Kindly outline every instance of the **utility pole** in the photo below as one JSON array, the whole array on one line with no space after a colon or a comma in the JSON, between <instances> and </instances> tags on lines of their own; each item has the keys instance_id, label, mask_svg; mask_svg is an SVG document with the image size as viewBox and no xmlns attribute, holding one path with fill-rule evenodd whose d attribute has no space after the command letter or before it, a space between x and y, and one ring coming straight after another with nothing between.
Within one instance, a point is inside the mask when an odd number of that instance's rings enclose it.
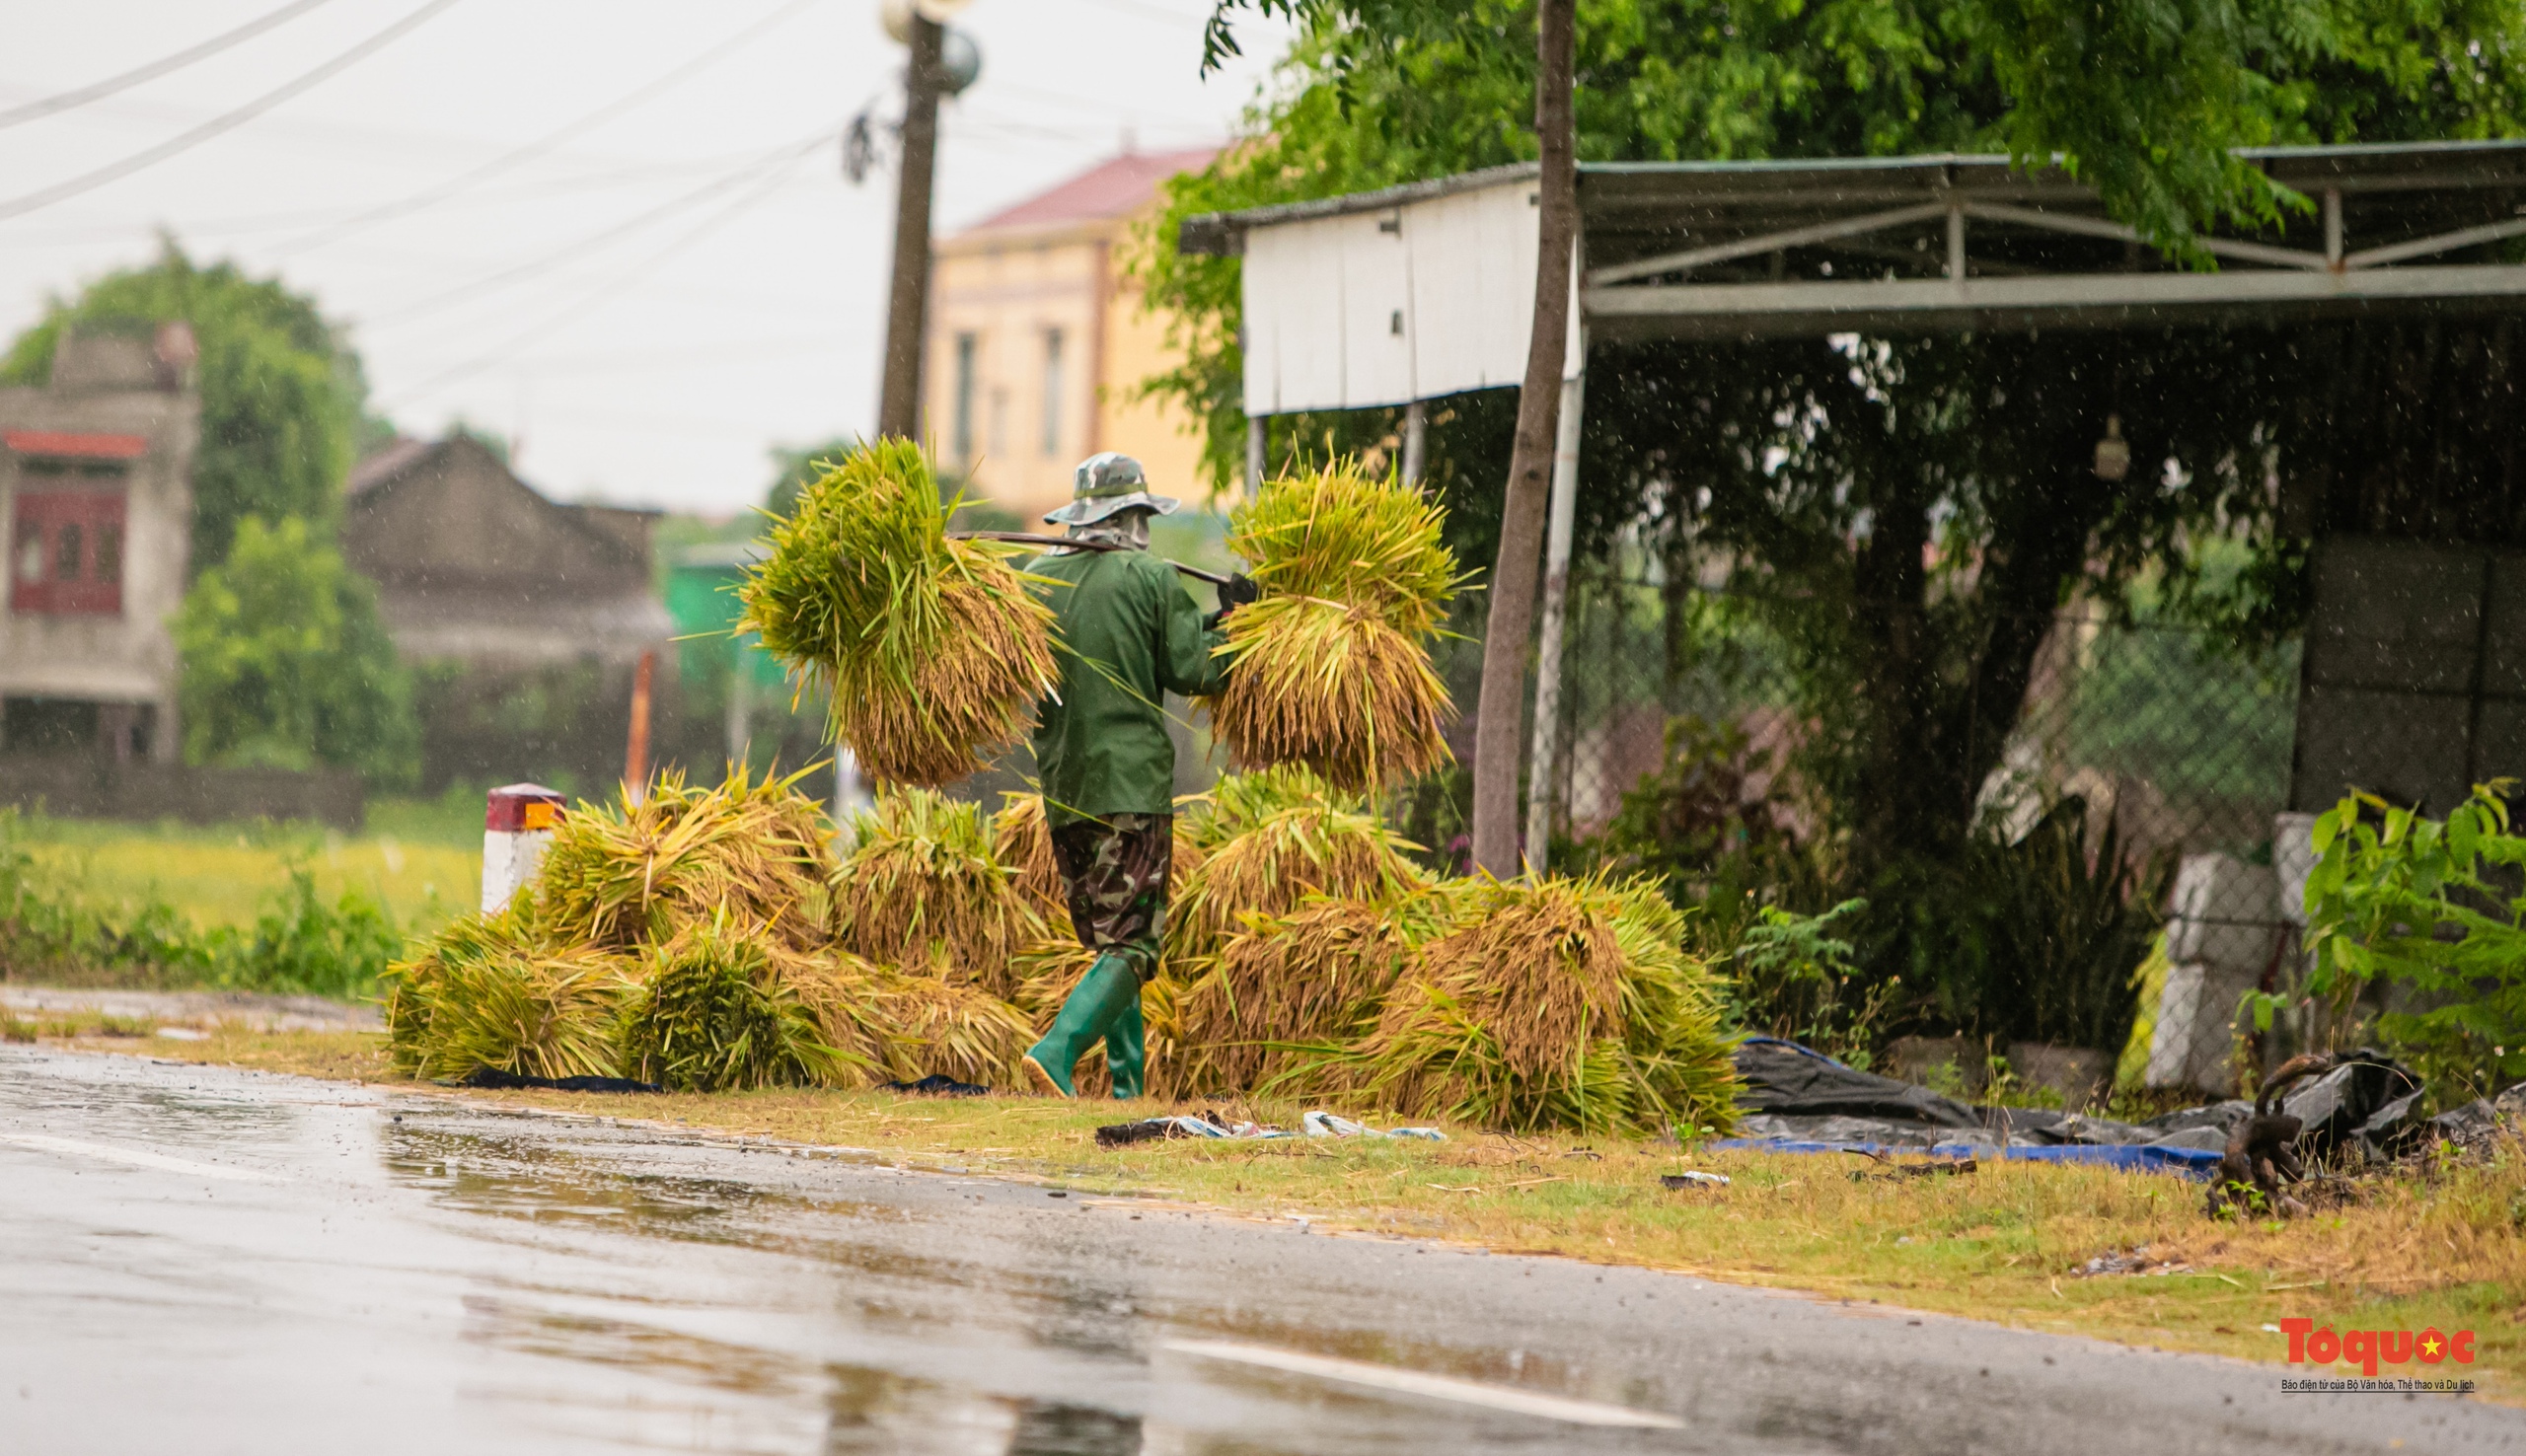
<instances>
[{"instance_id":1,"label":"utility pole","mask_svg":"<svg viewBox=\"0 0 2526 1456\"><path fill-rule=\"evenodd\" d=\"M944 79L941 62L944 27L914 6L908 18L907 39L906 108L902 125L898 200L883 375L876 433L880 437L919 438L921 385L930 261L930 234L938 109Z\"/></svg>"},{"instance_id":2,"label":"utility pole","mask_svg":"<svg viewBox=\"0 0 2526 1456\"><path fill-rule=\"evenodd\" d=\"M1504 880L1520 875L1518 794L1526 659L1534 617L1568 340L1572 265L1577 227L1574 103L1575 0L1538 0L1537 128L1539 149L1537 275L1527 367L1522 388L1496 565L1492 578L1476 722L1471 847L1475 868Z\"/></svg>"}]
</instances>

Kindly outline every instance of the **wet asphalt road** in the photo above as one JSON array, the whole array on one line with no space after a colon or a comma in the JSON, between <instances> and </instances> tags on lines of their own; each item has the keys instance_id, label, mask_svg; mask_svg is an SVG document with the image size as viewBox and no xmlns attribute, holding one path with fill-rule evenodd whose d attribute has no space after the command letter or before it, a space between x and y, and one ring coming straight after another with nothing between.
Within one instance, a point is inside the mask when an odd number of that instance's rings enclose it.
<instances>
[{"instance_id":1,"label":"wet asphalt road","mask_svg":"<svg viewBox=\"0 0 2526 1456\"><path fill-rule=\"evenodd\" d=\"M1618 1451L2132 1452L2526 1451L2526 1414L2450 1399L2281 1395L2277 1371L1761 1293L1669 1274L1321 1234L756 1145L139 1058L15 1049L0 1052L0 1452L429 1452L432 1456L629 1451L1164 1453Z\"/></svg>"}]
</instances>

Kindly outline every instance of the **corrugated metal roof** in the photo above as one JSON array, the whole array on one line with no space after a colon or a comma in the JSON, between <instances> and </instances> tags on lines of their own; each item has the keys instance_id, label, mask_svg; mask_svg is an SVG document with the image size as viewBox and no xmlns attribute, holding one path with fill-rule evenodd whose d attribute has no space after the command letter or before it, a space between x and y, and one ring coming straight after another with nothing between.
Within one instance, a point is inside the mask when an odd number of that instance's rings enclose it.
<instances>
[{"instance_id":1,"label":"corrugated metal roof","mask_svg":"<svg viewBox=\"0 0 2526 1456\"><path fill-rule=\"evenodd\" d=\"M2094 190L2056 167L2032 175L2014 170L2005 155L1941 153L1894 157L1782 159L1756 161L1586 163L1580 167L1581 209L1593 221L1604 213L1665 205L1778 203L1794 205L1841 204L1877 195L1918 194L1945 187L2002 187L2094 198ZM2346 190L2403 188L2424 179L2434 185L2516 184L2526 181L2526 139L2236 149L2235 156L2261 166L2278 182L2303 189L2333 186ZM1182 227L1178 245L1187 253L1237 253L1248 228L1380 210L1436 196L1532 179L1536 165L1525 163L1326 198L1192 217Z\"/></svg>"}]
</instances>

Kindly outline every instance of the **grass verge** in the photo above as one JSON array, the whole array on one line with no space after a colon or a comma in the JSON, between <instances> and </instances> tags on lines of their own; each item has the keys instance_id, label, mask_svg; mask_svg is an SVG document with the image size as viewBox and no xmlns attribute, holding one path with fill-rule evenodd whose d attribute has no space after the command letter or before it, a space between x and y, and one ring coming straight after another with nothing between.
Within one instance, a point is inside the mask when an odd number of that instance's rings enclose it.
<instances>
[{"instance_id":1,"label":"grass verge","mask_svg":"<svg viewBox=\"0 0 2526 1456\"><path fill-rule=\"evenodd\" d=\"M2489 1400L2526 1405L2526 1145L2510 1143L2485 1165L2444 1161L2408 1174L2358 1182L2340 1204L2293 1221L2214 1221L2202 1214L2200 1186L2170 1177L2033 1163L1987 1163L1970 1176L1893 1177L1863 1160L1455 1131L1446 1144L1376 1139L1237 1142L1171 1140L1109 1150L1094 1145L1094 1127L1165 1110L1152 1104L1061 1103L1029 1098L921 1099L882 1093L788 1090L738 1094L640 1096L454 1092L449 1095L859 1149L908 1165L1053 1181L1083 1192L1168 1201L1265 1220L1303 1217L1320 1229L1400 1236L1662 1269L1858 1303L1974 1318L2021 1328L2280 1364L2287 1343L2266 1327L2299 1316L2339 1330L2475 1331L2473 1364L2380 1366L2379 1375L2472 1378ZM397 1086L380 1034L220 1031L201 1041L148 1041L146 1055ZM104 1038L74 1026L29 1029L89 1050L134 1052L135 1027L117 1025ZM1726 1189L1667 1192L1658 1178L1691 1168L1728 1175ZM1266 1104L1225 1110L1294 1127L1300 1108ZM2076 1271L2104 1254L2123 1255L2132 1272L2089 1276ZM2339 1364L2294 1373L2352 1375Z\"/></svg>"}]
</instances>

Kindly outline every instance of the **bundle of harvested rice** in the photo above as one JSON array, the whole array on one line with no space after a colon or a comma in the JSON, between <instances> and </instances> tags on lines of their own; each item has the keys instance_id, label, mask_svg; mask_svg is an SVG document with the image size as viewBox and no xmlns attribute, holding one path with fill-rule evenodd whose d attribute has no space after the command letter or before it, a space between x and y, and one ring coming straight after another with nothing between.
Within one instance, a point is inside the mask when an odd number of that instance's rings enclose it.
<instances>
[{"instance_id":1,"label":"bundle of harvested rice","mask_svg":"<svg viewBox=\"0 0 2526 1456\"><path fill-rule=\"evenodd\" d=\"M662 776L639 805L582 806L559 826L538 873L534 898L544 934L555 944L582 943L623 950L669 939L681 929L721 912L766 928L789 946L806 947L823 939L828 852L820 806L794 789L800 775L756 780L737 764L722 784L706 789L691 787L674 771Z\"/></svg>"},{"instance_id":2,"label":"bundle of harvested rice","mask_svg":"<svg viewBox=\"0 0 2526 1456\"><path fill-rule=\"evenodd\" d=\"M1063 938L1071 934L1066 899L1040 793L1008 792L993 822L993 856L1007 871L1024 902L1043 919L1048 937ZM1188 821L1180 813L1172 837L1169 877L1169 899L1178 893L1202 856L1199 840L1201 820Z\"/></svg>"},{"instance_id":3,"label":"bundle of harvested rice","mask_svg":"<svg viewBox=\"0 0 2526 1456\"><path fill-rule=\"evenodd\" d=\"M1174 1079L1187 1094L1247 1091L1279 1079L1304 1084L1307 1070L1344 1050L1375 1028L1382 999L1401 974L1410 955L1411 939L1401 907L1319 897L1285 914L1252 917L1177 997L1182 1051Z\"/></svg>"},{"instance_id":4,"label":"bundle of harvested rice","mask_svg":"<svg viewBox=\"0 0 2526 1456\"><path fill-rule=\"evenodd\" d=\"M1365 1090L1400 1111L1514 1130L1559 1126L1592 1132L1674 1127L1686 1132L1729 1126L1727 1048L1716 1032L1708 981L1679 948L1681 923L1648 885L1553 879L1526 886L1481 882L1458 901L1456 927L1421 948L1371 1038L1345 1060Z\"/></svg>"},{"instance_id":5,"label":"bundle of harvested rice","mask_svg":"<svg viewBox=\"0 0 2526 1456\"><path fill-rule=\"evenodd\" d=\"M1683 1135L1725 1135L1735 1129L1740 1083L1733 1058L1735 1041L1722 1028L1723 986L1709 965L1685 949L1688 931L1684 916L1650 883L1636 881L1617 887L1621 902L1614 928L1626 972L1623 981L1626 1067L1638 1082L1648 1109L1655 1112L1662 1127Z\"/></svg>"},{"instance_id":6,"label":"bundle of harvested rice","mask_svg":"<svg viewBox=\"0 0 2526 1456\"><path fill-rule=\"evenodd\" d=\"M1342 461L1315 473L1273 481L1232 517L1228 547L1247 560L1264 596L1228 618L1226 653L1234 663L1225 691L1211 703L1214 727L1241 764L1304 764L1340 786L1365 791L1440 765L1449 755L1441 730L1451 712L1448 691L1430 667L1425 643L1461 579L1442 538L1443 512L1399 475L1378 479Z\"/></svg>"},{"instance_id":7,"label":"bundle of harvested rice","mask_svg":"<svg viewBox=\"0 0 2526 1456\"><path fill-rule=\"evenodd\" d=\"M752 631L804 682L813 676L830 689L830 729L870 774L892 783L934 786L960 779L984 767L983 755L1015 740L1027 711L1057 681L1049 643L1052 616L1006 559L1026 548L989 542L948 540L943 533L953 503L942 503L929 464L915 444L883 439L854 451L804 489L792 514L772 528L770 555L750 572L740 594L747 612L738 628Z\"/></svg>"},{"instance_id":8,"label":"bundle of harvested rice","mask_svg":"<svg viewBox=\"0 0 2526 1456\"><path fill-rule=\"evenodd\" d=\"M885 1046L885 1068L892 1078L916 1081L934 1072L975 1085L1011 1087L1025 1085L1016 1071L1017 1060L1038 1036L1024 1012L983 989L923 977L880 974L867 982L861 1002L869 1025L881 1031Z\"/></svg>"},{"instance_id":9,"label":"bundle of harvested rice","mask_svg":"<svg viewBox=\"0 0 2526 1456\"><path fill-rule=\"evenodd\" d=\"M1066 916L1064 894L1040 792L1007 792L993 819L993 857L1008 873L1012 886L1037 914L1049 922L1056 915Z\"/></svg>"},{"instance_id":10,"label":"bundle of harvested rice","mask_svg":"<svg viewBox=\"0 0 2526 1456\"><path fill-rule=\"evenodd\" d=\"M1010 959L1025 943L1043 933L1042 919L1019 889L1019 882L994 853L992 837L978 805L953 801L929 789L898 789L883 793L874 812L856 820L856 848L833 873L831 912L833 939L842 949L884 968L981 986L995 996L1007 996L1017 989Z\"/></svg>"},{"instance_id":11,"label":"bundle of harvested rice","mask_svg":"<svg viewBox=\"0 0 2526 1456\"><path fill-rule=\"evenodd\" d=\"M722 914L693 926L649 952L643 980L624 1010L622 1042L625 1064L632 1076L691 1091L738 1090L780 1085L851 1085L862 1082L869 1067L864 1056L827 1041L817 1011L792 981L777 972L763 929Z\"/></svg>"},{"instance_id":12,"label":"bundle of harvested rice","mask_svg":"<svg viewBox=\"0 0 2526 1456\"><path fill-rule=\"evenodd\" d=\"M1207 850L1169 911L1166 933L1167 961L1189 976L1199 974L1194 965L1213 956L1248 915L1282 915L1312 895L1381 904L1427 887L1427 877L1407 855L1415 846L1392 832L1363 804L1330 791L1301 773L1284 768L1261 785L1227 776L1213 792L1221 817L1199 833Z\"/></svg>"},{"instance_id":13,"label":"bundle of harvested rice","mask_svg":"<svg viewBox=\"0 0 2526 1456\"><path fill-rule=\"evenodd\" d=\"M391 967L385 991L390 1056L399 1072L421 1079L460 1078L483 1066L533 1076L616 1075L619 1056L615 1036L618 1011L631 986L629 959L586 948L551 953L535 949L525 914L464 917L441 932L413 960Z\"/></svg>"}]
</instances>

